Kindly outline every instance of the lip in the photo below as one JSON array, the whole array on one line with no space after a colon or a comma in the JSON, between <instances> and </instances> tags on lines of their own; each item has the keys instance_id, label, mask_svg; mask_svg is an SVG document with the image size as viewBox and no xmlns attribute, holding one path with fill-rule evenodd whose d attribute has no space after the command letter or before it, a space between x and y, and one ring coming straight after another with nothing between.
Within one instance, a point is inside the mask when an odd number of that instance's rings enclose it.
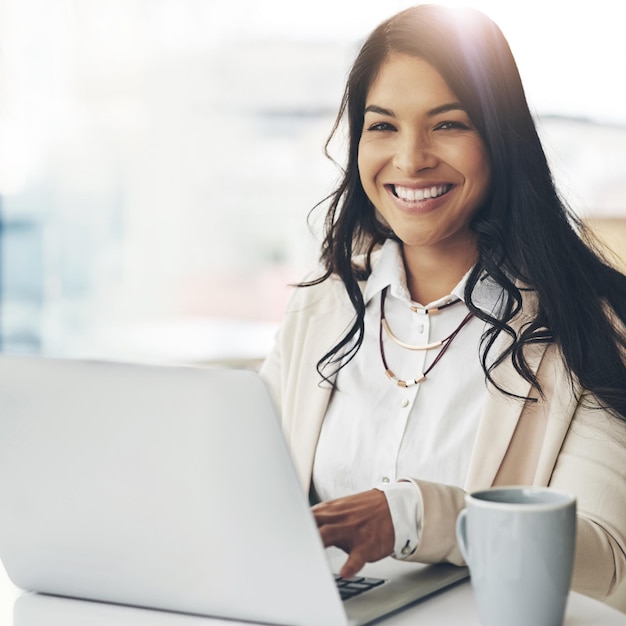
<instances>
[{"instance_id":1,"label":"lip","mask_svg":"<svg viewBox=\"0 0 626 626\"><path fill-rule=\"evenodd\" d=\"M397 182L384 184L384 188L394 205L400 210L407 213L416 214L424 214L434 210L447 201L450 195L457 186L449 182L434 181L418 182L407 183ZM401 187L416 192L425 191L427 195L429 190L436 188L440 189L444 187L445 191L441 195L420 199L409 200L399 197L395 191L395 187Z\"/></svg>"}]
</instances>

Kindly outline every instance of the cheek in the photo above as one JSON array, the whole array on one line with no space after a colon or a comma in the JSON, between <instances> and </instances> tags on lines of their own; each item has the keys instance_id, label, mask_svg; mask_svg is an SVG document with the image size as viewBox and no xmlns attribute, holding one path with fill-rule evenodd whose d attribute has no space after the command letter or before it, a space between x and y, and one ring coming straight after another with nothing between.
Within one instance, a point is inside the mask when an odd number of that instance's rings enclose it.
<instances>
[{"instance_id":1,"label":"cheek","mask_svg":"<svg viewBox=\"0 0 626 626\"><path fill-rule=\"evenodd\" d=\"M467 151L464 155L463 160L465 164L465 174L467 182L471 183L471 188L478 194L483 197L487 196L491 183L491 168L489 160L485 151L481 146L477 146L472 150Z\"/></svg>"},{"instance_id":2,"label":"cheek","mask_svg":"<svg viewBox=\"0 0 626 626\"><path fill-rule=\"evenodd\" d=\"M359 151L357 161L360 178L363 186L366 190L375 188L375 180L377 176L384 164L384 159L381 151L369 143L366 142L359 145Z\"/></svg>"}]
</instances>

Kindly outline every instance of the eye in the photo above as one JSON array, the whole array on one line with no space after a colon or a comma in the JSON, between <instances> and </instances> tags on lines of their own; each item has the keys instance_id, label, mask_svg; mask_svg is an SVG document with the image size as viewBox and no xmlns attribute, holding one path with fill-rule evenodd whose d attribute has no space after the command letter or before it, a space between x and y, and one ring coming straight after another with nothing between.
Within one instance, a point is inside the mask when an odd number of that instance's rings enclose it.
<instances>
[{"instance_id":1,"label":"eye","mask_svg":"<svg viewBox=\"0 0 626 626\"><path fill-rule=\"evenodd\" d=\"M368 126L366 130L373 132L391 132L397 129L391 124L387 122L378 122Z\"/></svg>"},{"instance_id":2,"label":"eye","mask_svg":"<svg viewBox=\"0 0 626 626\"><path fill-rule=\"evenodd\" d=\"M450 120L442 122L436 126L435 130L469 130L473 128L470 124L460 121L456 120Z\"/></svg>"}]
</instances>

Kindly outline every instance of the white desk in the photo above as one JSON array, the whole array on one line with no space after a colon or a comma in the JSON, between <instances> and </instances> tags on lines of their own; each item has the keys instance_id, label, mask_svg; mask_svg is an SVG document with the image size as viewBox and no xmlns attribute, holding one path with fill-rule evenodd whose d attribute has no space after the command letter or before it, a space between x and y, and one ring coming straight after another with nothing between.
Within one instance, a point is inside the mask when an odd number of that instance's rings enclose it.
<instances>
[{"instance_id":1,"label":"white desk","mask_svg":"<svg viewBox=\"0 0 626 626\"><path fill-rule=\"evenodd\" d=\"M7 626L101 626L235 626L238 622L190 616L164 612L129 608L92 602L79 601L32 594L24 594L12 584L0 566L0 626ZM479 626L470 584L466 582L421 602L408 609L389 618L383 622L385 626L415 626L419 624L438 626ZM571 593L564 626L626 626L626 615L606 605L576 593Z\"/></svg>"}]
</instances>

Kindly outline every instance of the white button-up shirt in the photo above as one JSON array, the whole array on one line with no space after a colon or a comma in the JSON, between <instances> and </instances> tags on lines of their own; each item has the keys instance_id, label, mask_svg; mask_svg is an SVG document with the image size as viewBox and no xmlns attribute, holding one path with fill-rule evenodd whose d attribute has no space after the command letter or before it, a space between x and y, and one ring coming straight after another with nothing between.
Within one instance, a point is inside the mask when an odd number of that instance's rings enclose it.
<instances>
[{"instance_id":1,"label":"white button-up shirt","mask_svg":"<svg viewBox=\"0 0 626 626\"><path fill-rule=\"evenodd\" d=\"M457 328L469 311L462 300L466 276L448 296L421 306L412 301L406 285L405 269L399 243L389 239L384 245L363 294L366 306L364 341L355 357L340 370L323 425L315 456L312 482L320 500L328 500L377 487L384 492L389 503L395 534L394 555L401 558L412 553L418 545L421 529L422 496L414 483L402 482L402 478L411 477L458 486L464 485L480 414L487 391L479 357L480 338L485 329L485 324L474 316L459 332L444 355L421 384L404 388L386 376L379 348L380 300L383 289L389 286L385 304L385 317L394 336L410 345L422 346L445 338ZM383 331L384 352L389 368L402 380L418 378L434 360L441 349L411 350L399 346ZM474 303L481 308L492 312L501 294L501 288L485 279L474 292ZM458 298L462 301L431 316L422 309L440 306Z\"/></svg>"}]
</instances>

